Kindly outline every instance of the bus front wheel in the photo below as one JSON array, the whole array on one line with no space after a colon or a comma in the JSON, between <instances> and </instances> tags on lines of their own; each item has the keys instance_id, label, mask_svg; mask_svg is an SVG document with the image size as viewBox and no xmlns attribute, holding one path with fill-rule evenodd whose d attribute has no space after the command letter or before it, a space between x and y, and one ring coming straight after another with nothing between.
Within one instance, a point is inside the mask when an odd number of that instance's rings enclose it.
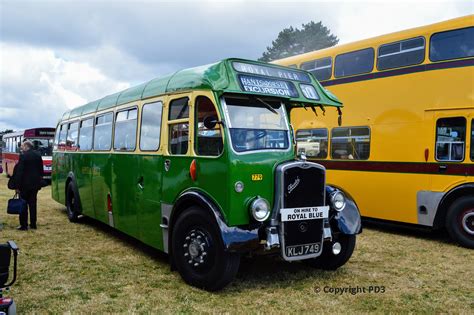
<instances>
[{"instance_id":1,"label":"bus front wheel","mask_svg":"<svg viewBox=\"0 0 474 315\"><path fill-rule=\"evenodd\" d=\"M460 198L453 202L448 211L446 218L446 227L449 234L453 239L463 246L470 248L474 248L474 197L469 196L465 196Z\"/></svg>"},{"instance_id":2,"label":"bus front wheel","mask_svg":"<svg viewBox=\"0 0 474 315\"><path fill-rule=\"evenodd\" d=\"M333 252L332 245L333 243L328 242L323 245L323 250L322 254L318 257L311 259L305 261L312 267L324 270L335 270L344 265L350 258L355 248L356 240L356 235L351 235L339 234L337 238L336 236L333 240L341 245L340 251L336 256Z\"/></svg>"},{"instance_id":3,"label":"bus front wheel","mask_svg":"<svg viewBox=\"0 0 474 315\"><path fill-rule=\"evenodd\" d=\"M235 253L230 253L225 251L215 219L207 212L197 207L191 207L183 212L178 218L174 226L172 234L172 255L175 265L184 281L190 285L210 291L216 291L222 288L232 281L236 274L240 263L240 255Z\"/></svg>"},{"instance_id":4,"label":"bus front wheel","mask_svg":"<svg viewBox=\"0 0 474 315\"><path fill-rule=\"evenodd\" d=\"M76 192L77 191L75 186L73 182L72 181L68 184L66 192L66 209L68 218L70 222L78 222L79 217L80 213L79 199Z\"/></svg>"}]
</instances>

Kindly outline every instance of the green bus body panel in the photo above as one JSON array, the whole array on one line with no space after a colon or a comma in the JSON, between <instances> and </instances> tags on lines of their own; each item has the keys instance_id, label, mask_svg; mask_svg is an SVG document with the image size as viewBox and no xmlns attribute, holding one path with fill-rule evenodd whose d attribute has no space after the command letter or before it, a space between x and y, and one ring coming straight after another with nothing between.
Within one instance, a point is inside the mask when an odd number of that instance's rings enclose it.
<instances>
[{"instance_id":1,"label":"green bus body panel","mask_svg":"<svg viewBox=\"0 0 474 315\"><path fill-rule=\"evenodd\" d=\"M67 178L73 172L81 203L83 214L113 226L151 246L164 250L161 209L163 204L174 205L182 194L189 190L198 191L207 196L222 212L225 223L229 226L245 226L252 222L248 208L253 199L259 196L268 200L272 208L275 197L275 168L281 163L294 159L294 148L290 138L290 147L286 150L271 150L255 151L238 154L231 149L229 129L224 128L224 149L222 154L216 157L184 156L141 152L75 152L53 151L52 197L59 202L65 205ZM235 61L262 65L262 63L238 59L227 59L213 64L179 71L166 77L155 79L143 84L89 103L64 114L63 120L111 108L115 106L170 93L195 90L212 91L217 101L216 107L221 117L225 117L219 98L226 93L239 94L273 96L262 94L245 92L241 89L237 72L232 68ZM321 100L313 101L304 98L298 82L294 84L298 91L300 97L294 98L283 97L289 109L309 104L334 106L338 107L342 104L328 92L310 75L311 83L317 90ZM194 159L196 163L196 179L191 179L190 166ZM235 183L241 181L245 188L239 193L235 191ZM164 171L164 161L169 159L169 171ZM112 204L112 214L108 210L108 195ZM263 64L270 67L288 69L280 66Z\"/></svg>"}]
</instances>

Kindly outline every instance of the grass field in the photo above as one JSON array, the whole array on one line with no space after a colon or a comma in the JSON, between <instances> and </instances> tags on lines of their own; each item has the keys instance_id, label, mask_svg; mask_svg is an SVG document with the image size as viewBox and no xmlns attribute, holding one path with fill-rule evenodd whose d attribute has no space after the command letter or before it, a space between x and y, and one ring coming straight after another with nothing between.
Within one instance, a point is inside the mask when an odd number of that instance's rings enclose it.
<instances>
[{"instance_id":1,"label":"grass field","mask_svg":"<svg viewBox=\"0 0 474 315\"><path fill-rule=\"evenodd\" d=\"M426 313L472 313L474 308L474 251L462 248L450 242L448 236L399 228L374 226L367 227L358 238L356 250L350 261L336 272L325 272L312 269L301 263L289 263L270 257L243 258L237 277L232 284L219 293L210 293L185 285L177 272L170 271L167 256L90 219L78 224L68 223L64 207L51 199L49 186L39 192L38 229L25 232L14 230L18 223L18 217L6 214L6 204L13 192L6 189L6 179L3 174L0 178L0 221L3 225L0 241L15 240L21 249L19 257L19 277L10 294L16 301L19 313L109 313L126 312L149 313L244 313L309 313L318 312L357 313L361 312ZM323 292L343 288L363 288L367 291L383 285L385 293L348 293L338 294Z\"/></svg>"}]
</instances>

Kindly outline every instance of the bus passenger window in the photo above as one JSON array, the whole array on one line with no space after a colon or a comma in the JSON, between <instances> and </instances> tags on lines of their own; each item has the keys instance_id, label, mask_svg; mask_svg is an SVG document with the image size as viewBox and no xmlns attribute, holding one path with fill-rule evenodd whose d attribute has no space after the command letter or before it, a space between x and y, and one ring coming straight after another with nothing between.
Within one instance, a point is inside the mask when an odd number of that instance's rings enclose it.
<instances>
[{"instance_id":1,"label":"bus passenger window","mask_svg":"<svg viewBox=\"0 0 474 315\"><path fill-rule=\"evenodd\" d=\"M321 128L319 129L312 129L298 130L296 134L297 153L299 155L304 152L307 157L311 157L323 159L327 158L328 152L328 130L325 128Z\"/></svg>"},{"instance_id":2,"label":"bus passenger window","mask_svg":"<svg viewBox=\"0 0 474 315\"><path fill-rule=\"evenodd\" d=\"M374 63L374 52L373 48L368 48L362 50L351 52L346 53L336 56L335 61L335 69L334 71L335 77L341 77L359 74L368 73L372 71Z\"/></svg>"},{"instance_id":3,"label":"bus passenger window","mask_svg":"<svg viewBox=\"0 0 474 315\"><path fill-rule=\"evenodd\" d=\"M61 127L62 126L58 125L55 132L54 145L53 149L56 150L58 149L59 139L60 131Z\"/></svg>"},{"instance_id":4,"label":"bus passenger window","mask_svg":"<svg viewBox=\"0 0 474 315\"><path fill-rule=\"evenodd\" d=\"M208 130L204 125L204 119L211 119L217 122L218 118L217 112L214 105L210 99L206 97L201 96L196 99L196 129L195 150L198 155L211 156L217 156L221 154L223 150L223 142L221 132L220 125L216 124L214 128Z\"/></svg>"},{"instance_id":5,"label":"bus passenger window","mask_svg":"<svg viewBox=\"0 0 474 315\"><path fill-rule=\"evenodd\" d=\"M186 97L178 99L172 101L170 105L169 114L169 120L173 120L180 119L189 118L189 109L188 100L190 100Z\"/></svg>"},{"instance_id":6,"label":"bus passenger window","mask_svg":"<svg viewBox=\"0 0 474 315\"><path fill-rule=\"evenodd\" d=\"M186 154L188 150L189 128L189 123L180 123L176 124L170 125L169 130L169 146L171 154L182 155Z\"/></svg>"},{"instance_id":7,"label":"bus passenger window","mask_svg":"<svg viewBox=\"0 0 474 315\"><path fill-rule=\"evenodd\" d=\"M468 27L468 28L453 30L434 34L431 38L430 49L430 61L437 61L461 58L470 57L474 56L474 27Z\"/></svg>"},{"instance_id":8,"label":"bus passenger window","mask_svg":"<svg viewBox=\"0 0 474 315\"><path fill-rule=\"evenodd\" d=\"M169 151L171 154L182 155L186 154L188 150L189 132L189 121L170 124L169 127ZM169 111L169 120L185 119L189 118L189 106L188 102L189 100L188 96L183 98L177 99L171 101Z\"/></svg>"},{"instance_id":9,"label":"bus passenger window","mask_svg":"<svg viewBox=\"0 0 474 315\"><path fill-rule=\"evenodd\" d=\"M106 151L110 150L111 146L112 130L112 124L113 116L112 112L107 114L96 117L95 129L94 136L93 147L94 145L94 150L102 151Z\"/></svg>"},{"instance_id":10,"label":"bus passenger window","mask_svg":"<svg viewBox=\"0 0 474 315\"><path fill-rule=\"evenodd\" d=\"M471 161L474 161L474 118L471 122L471 133L470 150L470 157Z\"/></svg>"},{"instance_id":11,"label":"bus passenger window","mask_svg":"<svg viewBox=\"0 0 474 315\"><path fill-rule=\"evenodd\" d=\"M325 57L327 58L323 58L307 62L301 64L301 69L311 72L316 78L317 80L321 81L330 79L330 78L332 74L332 58L330 57Z\"/></svg>"},{"instance_id":12,"label":"bus passenger window","mask_svg":"<svg viewBox=\"0 0 474 315\"><path fill-rule=\"evenodd\" d=\"M334 159L368 160L370 153L370 129L367 127L350 127L348 128L343 127L332 129L331 140L331 157Z\"/></svg>"},{"instance_id":13,"label":"bus passenger window","mask_svg":"<svg viewBox=\"0 0 474 315\"><path fill-rule=\"evenodd\" d=\"M75 123L70 123L68 127L68 132L66 140L66 147L69 149L76 149L77 147L78 134L78 130L79 122L73 122Z\"/></svg>"},{"instance_id":14,"label":"bus passenger window","mask_svg":"<svg viewBox=\"0 0 474 315\"><path fill-rule=\"evenodd\" d=\"M134 151L136 146L136 140L137 118L137 110L138 109L134 108L118 112L116 116L115 126L114 145L114 150L127 151Z\"/></svg>"},{"instance_id":15,"label":"bus passenger window","mask_svg":"<svg viewBox=\"0 0 474 315\"><path fill-rule=\"evenodd\" d=\"M92 118L81 121L80 127L79 140L78 147L80 151L88 151L92 149L93 131L93 118Z\"/></svg>"},{"instance_id":16,"label":"bus passenger window","mask_svg":"<svg viewBox=\"0 0 474 315\"><path fill-rule=\"evenodd\" d=\"M438 119L436 131L436 160L441 161L464 161L466 125L466 119L462 117L456 117L454 118L446 118Z\"/></svg>"},{"instance_id":17,"label":"bus passenger window","mask_svg":"<svg viewBox=\"0 0 474 315\"><path fill-rule=\"evenodd\" d=\"M59 135L59 148L63 150L66 145L67 133L68 124L62 124L61 127Z\"/></svg>"},{"instance_id":18,"label":"bus passenger window","mask_svg":"<svg viewBox=\"0 0 474 315\"><path fill-rule=\"evenodd\" d=\"M154 151L158 150L160 143L161 128L162 116L162 109L163 105L162 102L153 102L155 103L144 104L142 112L141 128L140 137L140 149L146 151Z\"/></svg>"},{"instance_id":19,"label":"bus passenger window","mask_svg":"<svg viewBox=\"0 0 474 315\"><path fill-rule=\"evenodd\" d=\"M379 70L383 70L418 64L423 62L425 54L425 42L423 37L416 38L410 39L394 43L387 44L380 46L378 50L377 67Z\"/></svg>"}]
</instances>

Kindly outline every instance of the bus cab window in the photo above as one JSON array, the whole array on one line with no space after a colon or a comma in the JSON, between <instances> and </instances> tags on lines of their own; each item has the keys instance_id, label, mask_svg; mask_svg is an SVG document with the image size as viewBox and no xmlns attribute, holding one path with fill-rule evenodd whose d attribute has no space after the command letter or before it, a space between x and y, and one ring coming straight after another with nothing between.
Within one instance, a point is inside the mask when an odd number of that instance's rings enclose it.
<instances>
[{"instance_id":1,"label":"bus cab window","mask_svg":"<svg viewBox=\"0 0 474 315\"><path fill-rule=\"evenodd\" d=\"M116 116L115 126L114 145L114 150L127 151L134 151L136 146L136 140L137 118L137 108L132 108L134 109L130 109L118 112Z\"/></svg>"},{"instance_id":2,"label":"bus cab window","mask_svg":"<svg viewBox=\"0 0 474 315\"><path fill-rule=\"evenodd\" d=\"M332 129L331 140L331 157L335 159L368 160L370 153L370 129L367 127L342 127Z\"/></svg>"},{"instance_id":3,"label":"bus cab window","mask_svg":"<svg viewBox=\"0 0 474 315\"><path fill-rule=\"evenodd\" d=\"M154 151L158 150L160 143L161 128L162 116L162 110L163 106L162 102L153 102L155 103L144 104L142 112L142 116L140 138L140 149L146 151Z\"/></svg>"},{"instance_id":4,"label":"bus cab window","mask_svg":"<svg viewBox=\"0 0 474 315\"><path fill-rule=\"evenodd\" d=\"M307 157L311 157L323 159L327 158L328 152L328 130L325 128L321 128L317 129L310 129L298 130L296 134L297 151L298 155L304 152Z\"/></svg>"},{"instance_id":5,"label":"bus cab window","mask_svg":"<svg viewBox=\"0 0 474 315\"><path fill-rule=\"evenodd\" d=\"M169 153L177 155L184 155L188 152L189 130L189 121L170 124L169 129ZM185 97L171 101L170 105L169 114L169 120L188 119L189 117L189 103L188 105L189 98Z\"/></svg>"},{"instance_id":6,"label":"bus cab window","mask_svg":"<svg viewBox=\"0 0 474 315\"><path fill-rule=\"evenodd\" d=\"M462 117L456 117L454 118L446 118L438 119L436 131L436 160L441 161L464 161L466 125L466 119Z\"/></svg>"},{"instance_id":7,"label":"bus cab window","mask_svg":"<svg viewBox=\"0 0 474 315\"><path fill-rule=\"evenodd\" d=\"M198 155L211 156L219 156L223 149L223 142L221 132L220 125L216 124L214 128L208 130L204 125L204 119L208 117L213 119L218 120L217 112L213 103L209 98L201 96L196 99L196 129L195 150Z\"/></svg>"}]
</instances>

